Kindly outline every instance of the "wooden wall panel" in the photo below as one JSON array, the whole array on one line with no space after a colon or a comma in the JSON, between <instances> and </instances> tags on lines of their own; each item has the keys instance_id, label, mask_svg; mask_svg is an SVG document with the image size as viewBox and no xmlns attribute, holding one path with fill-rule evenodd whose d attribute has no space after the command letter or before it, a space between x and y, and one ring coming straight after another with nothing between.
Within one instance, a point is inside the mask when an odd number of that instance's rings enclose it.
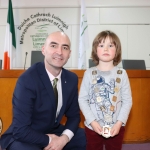
<instances>
[{"instance_id":1,"label":"wooden wall panel","mask_svg":"<svg viewBox=\"0 0 150 150\"><path fill-rule=\"evenodd\" d=\"M148 135L150 132L150 127L149 129L150 122L150 118L149 120L150 116L150 78L144 78L141 82L141 95L140 99L139 104L142 108L141 109L141 113L140 111L141 117L141 129L142 127L141 139L143 140L147 139L145 140L150 140L150 136Z\"/></svg>"},{"instance_id":2,"label":"wooden wall panel","mask_svg":"<svg viewBox=\"0 0 150 150\"><path fill-rule=\"evenodd\" d=\"M0 117L2 120L3 125L3 129L2 132L3 132L8 128L12 121L12 94L14 90L17 79L18 78L0 78Z\"/></svg>"},{"instance_id":3,"label":"wooden wall panel","mask_svg":"<svg viewBox=\"0 0 150 150\"><path fill-rule=\"evenodd\" d=\"M131 77L130 82L132 93L132 98L134 99L133 106L132 106L126 126L126 130L125 135L124 137L125 141L132 141L134 139L140 140L139 139L142 131L139 131L139 129L141 125L140 125L138 120L141 120L138 118L141 118L140 113L140 109L142 108L138 107L137 107L140 100L140 87L139 89L141 82L140 84L141 80L140 78L132 78Z\"/></svg>"}]
</instances>

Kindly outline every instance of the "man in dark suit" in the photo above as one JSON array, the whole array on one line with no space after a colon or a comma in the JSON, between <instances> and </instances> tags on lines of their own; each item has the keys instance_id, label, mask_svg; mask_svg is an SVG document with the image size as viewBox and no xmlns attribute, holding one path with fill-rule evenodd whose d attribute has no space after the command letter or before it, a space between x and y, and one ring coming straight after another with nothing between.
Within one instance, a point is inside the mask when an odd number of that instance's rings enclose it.
<instances>
[{"instance_id":1,"label":"man in dark suit","mask_svg":"<svg viewBox=\"0 0 150 150\"><path fill-rule=\"evenodd\" d=\"M67 35L61 32L54 32L48 36L42 50L43 55L45 56L44 63L40 62L35 64L22 74L19 78L16 85L13 96L13 120L11 125L6 132L2 135L1 140L1 147L10 150L63 150L85 150L86 144L86 140L84 130L78 127L80 120L80 112L78 104L78 80L77 76L73 73L63 68L70 56L70 41ZM67 118L66 125L61 125L60 122L64 114ZM57 88L54 91L53 87L54 81Z\"/></svg>"}]
</instances>

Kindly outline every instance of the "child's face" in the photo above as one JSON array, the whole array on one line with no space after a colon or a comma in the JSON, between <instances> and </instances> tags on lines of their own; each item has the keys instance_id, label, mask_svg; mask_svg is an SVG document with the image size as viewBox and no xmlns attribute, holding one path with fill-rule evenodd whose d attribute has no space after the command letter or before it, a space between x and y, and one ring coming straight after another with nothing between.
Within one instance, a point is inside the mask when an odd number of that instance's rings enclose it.
<instances>
[{"instance_id":1,"label":"child's face","mask_svg":"<svg viewBox=\"0 0 150 150\"><path fill-rule=\"evenodd\" d=\"M114 44L112 43L111 42L111 41L109 37L106 37L105 42L103 39L99 44L97 48L97 55L100 61L105 62L112 62L113 64L113 60L115 56L116 52L116 48Z\"/></svg>"}]
</instances>

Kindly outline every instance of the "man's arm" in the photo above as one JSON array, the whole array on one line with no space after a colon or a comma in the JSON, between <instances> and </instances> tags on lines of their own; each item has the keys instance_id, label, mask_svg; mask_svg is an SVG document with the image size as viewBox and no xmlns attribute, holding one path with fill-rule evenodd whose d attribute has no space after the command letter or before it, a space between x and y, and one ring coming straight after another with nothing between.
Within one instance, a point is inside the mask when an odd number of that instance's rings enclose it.
<instances>
[{"instance_id":1,"label":"man's arm","mask_svg":"<svg viewBox=\"0 0 150 150\"><path fill-rule=\"evenodd\" d=\"M20 79L19 77L13 96L13 124L14 126L13 135L16 140L19 140L24 142L31 143L39 145L43 147L47 146L49 142L49 138L48 136L41 133L42 132L35 131L35 130L31 128L32 123L32 119L35 100L36 99L36 95L33 87L34 83L33 82L30 78L21 77Z\"/></svg>"},{"instance_id":2,"label":"man's arm","mask_svg":"<svg viewBox=\"0 0 150 150\"><path fill-rule=\"evenodd\" d=\"M64 135L58 136L54 134L48 134L49 138L51 139L49 145L44 148L44 150L49 150L50 148L56 150L54 149L61 150L62 150L65 145L69 142L69 137L68 139L67 135Z\"/></svg>"},{"instance_id":3,"label":"man's arm","mask_svg":"<svg viewBox=\"0 0 150 150\"><path fill-rule=\"evenodd\" d=\"M77 130L79 125L80 119L80 111L78 101L78 79L76 75L74 75L74 77L70 82L69 84L72 84L72 82L74 83L71 90L67 90L65 91L70 91L70 93L67 92L66 94L69 94L69 98L68 99L66 108L65 115L67 117L67 121L65 125L65 129L67 129L71 130L74 134ZM69 85L68 88L70 87Z\"/></svg>"}]
</instances>

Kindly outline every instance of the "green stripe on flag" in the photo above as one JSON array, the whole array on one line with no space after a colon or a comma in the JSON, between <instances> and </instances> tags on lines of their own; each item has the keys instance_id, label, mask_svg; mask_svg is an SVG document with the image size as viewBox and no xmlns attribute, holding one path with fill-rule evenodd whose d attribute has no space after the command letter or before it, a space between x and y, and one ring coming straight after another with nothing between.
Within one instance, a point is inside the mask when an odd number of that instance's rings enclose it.
<instances>
[{"instance_id":1,"label":"green stripe on flag","mask_svg":"<svg viewBox=\"0 0 150 150\"><path fill-rule=\"evenodd\" d=\"M16 49L16 39L15 34L14 21L13 15L12 4L11 0L9 0L9 6L8 11L7 22L10 26L10 31L12 34L12 44Z\"/></svg>"}]
</instances>

